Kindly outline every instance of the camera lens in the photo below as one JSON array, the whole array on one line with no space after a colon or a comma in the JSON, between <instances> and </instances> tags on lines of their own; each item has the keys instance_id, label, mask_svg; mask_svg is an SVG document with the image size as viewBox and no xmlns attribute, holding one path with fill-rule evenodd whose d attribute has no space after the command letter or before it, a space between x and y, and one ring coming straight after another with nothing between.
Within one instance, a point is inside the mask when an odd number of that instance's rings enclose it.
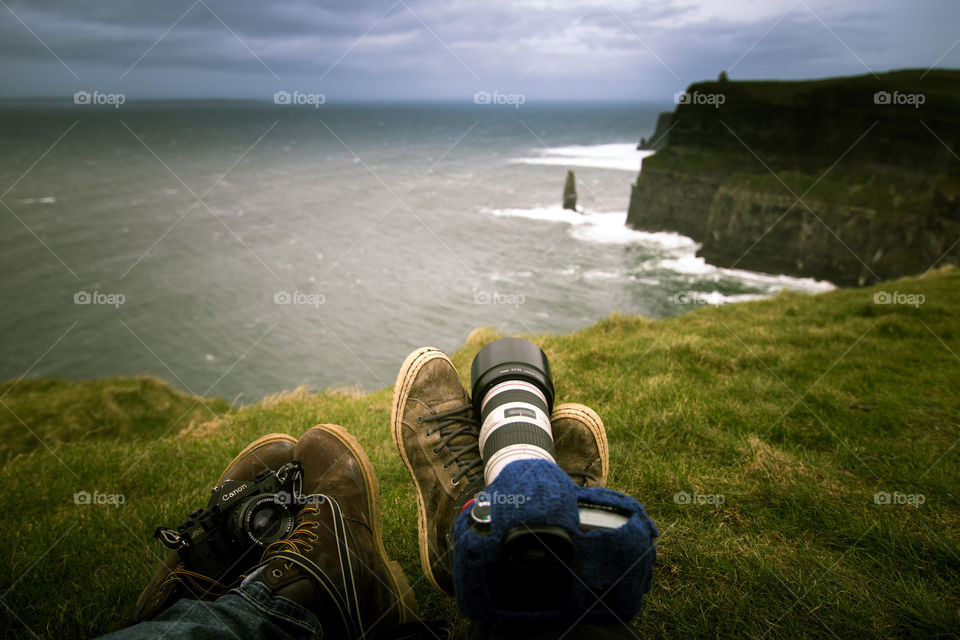
<instances>
[{"instance_id":1,"label":"camera lens","mask_svg":"<svg viewBox=\"0 0 960 640\"><path fill-rule=\"evenodd\" d=\"M235 539L239 541L246 541L264 547L277 540L285 538L292 532L294 525L294 516L289 507L285 502L285 496L278 494L276 495L261 495L247 500L234 511L231 523Z\"/></svg>"},{"instance_id":2,"label":"camera lens","mask_svg":"<svg viewBox=\"0 0 960 640\"><path fill-rule=\"evenodd\" d=\"M485 481L489 485L507 464L518 459L543 459L554 463L552 434L550 420L554 396L554 392L547 356L535 343L519 338L503 338L486 345L475 357L471 367L472 395L475 409L481 420L480 449L485 465Z\"/></svg>"},{"instance_id":3,"label":"camera lens","mask_svg":"<svg viewBox=\"0 0 960 640\"><path fill-rule=\"evenodd\" d=\"M274 536L279 529L281 524L282 516L272 505L265 505L253 514L251 518L251 525L250 530L252 535L260 539L268 537Z\"/></svg>"}]
</instances>

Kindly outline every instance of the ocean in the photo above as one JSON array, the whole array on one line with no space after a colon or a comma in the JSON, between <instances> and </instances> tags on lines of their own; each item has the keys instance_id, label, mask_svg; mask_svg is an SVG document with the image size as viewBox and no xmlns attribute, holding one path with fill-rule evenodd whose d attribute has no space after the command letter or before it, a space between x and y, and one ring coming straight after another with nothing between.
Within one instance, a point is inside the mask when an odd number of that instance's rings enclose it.
<instances>
[{"instance_id":1,"label":"ocean","mask_svg":"<svg viewBox=\"0 0 960 640\"><path fill-rule=\"evenodd\" d=\"M245 403L298 385L373 389L391 385L404 355L420 345L456 350L475 326L492 326L507 334L561 333L588 326L615 311L658 318L678 315L707 304L725 304L765 297L784 289L814 293L832 288L830 283L711 266L696 256L696 242L676 233L632 231L624 225L631 187L647 153L635 150L637 140L652 133L657 113L672 105L626 104L372 104L297 106L244 102L129 102L119 108L48 101L0 102L0 379L47 376L75 379L146 373L164 378L182 390ZM567 168L576 172L581 212L564 211L560 205Z\"/></svg>"}]
</instances>

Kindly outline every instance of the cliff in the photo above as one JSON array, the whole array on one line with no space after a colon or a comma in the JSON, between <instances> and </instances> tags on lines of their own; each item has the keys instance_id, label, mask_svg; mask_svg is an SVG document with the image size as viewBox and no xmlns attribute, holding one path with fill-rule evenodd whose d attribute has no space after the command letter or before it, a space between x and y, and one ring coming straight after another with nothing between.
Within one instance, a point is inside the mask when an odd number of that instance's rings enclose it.
<instances>
[{"instance_id":1,"label":"cliff","mask_svg":"<svg viewBox=\"0 0 960 640\"><path fill-rule=\"evenodd\" d=\"M666 146L669 139L669 134L673 113L671 112L663 112L658 115L654 132L649 139L643 137L638 145L638 150L659 150Z\"/></svg>"},{"instance_id":2,"label":"cliff","mask_svg":"<svg viewBox=\"0 0 960 640\"><path fill-rule=\"evenodd\" d=\"M960 113L960 71L903 70L884 74L799 82L707 82L690 85L670 119L669 143L647 160L631 194L627 224L636 229L678 231L702 243L700 252L711 264L825 279L844 285L860 285L924 271L934 265L960 261Z\"/></svg>"}]
</instances>

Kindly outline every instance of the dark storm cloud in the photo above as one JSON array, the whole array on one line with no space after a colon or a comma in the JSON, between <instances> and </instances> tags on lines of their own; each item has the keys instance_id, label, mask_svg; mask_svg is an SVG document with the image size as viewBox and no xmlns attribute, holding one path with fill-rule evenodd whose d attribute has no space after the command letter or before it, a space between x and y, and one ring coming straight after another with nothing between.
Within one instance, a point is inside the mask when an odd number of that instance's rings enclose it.
<instances>
[{"instance_id":1,"label":"dark storm cloud","mask_svg":"<svg viewBox=\"0 0 960 640\"><path fill-rule=\"evenodd\" d=\"M475 3L428 0L310 2L299 0L271 3L248 0L157 0L153 2L105 2L101 0L4 1L9 9L0 7L1 95L61 94L89 86L109 86L148 96L213 95L261 97L278 88L312 87L347 97L455 97L481 89L525 91L542 98L663 98L692 81L715 76L722 68L731 68L731 77L814 77L933 64L960 35L960 3L945 1L910 4L879 0L818 0L707 2L672 0L644 3L622 0L599 3L536 0ZM940 66L958 66L960 47L956 47L940 61Z\"/></svg>"},{"instance_id":2,"label":"dark storm cloud","mask_svg":"<svg viewBox=\"0 0 960 640\"><path fill-rule=\"evenodd\" d=\"M8 2L12 11L64 60L131 64L161 37L145 64L179 63L186 55L196 65L219 68L232 66L238 50L245 50L243 43L263 55L284 48L283 44L305 38L318 41L334 41L348 34L367 18L373 21L372 12L354 8L318 7L303 3L286 3L268 8L260 2L176 2L169 0L146 3L55 2L48 1L39 3ZM45 50L35 37L15 19L8 15L3 18L1 52L6 55L30 58L43 57Z\"/></svg>"}]
</instances>

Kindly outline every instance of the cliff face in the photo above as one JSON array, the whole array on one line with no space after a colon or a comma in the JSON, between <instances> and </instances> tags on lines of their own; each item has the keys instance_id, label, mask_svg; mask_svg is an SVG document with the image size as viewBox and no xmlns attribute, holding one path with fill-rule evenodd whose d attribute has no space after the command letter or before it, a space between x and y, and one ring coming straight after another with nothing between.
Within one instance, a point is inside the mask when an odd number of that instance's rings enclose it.
<instances>
[{"instance_id":1,"label":"cliff face","mask_svg":"<svg viewBox=\"0 0 960 640\"><path fill-rule=\"evenodd\" d=\"M732 82L692 84L673 115L668 144L643 163L643 170L632 190L627 224L637 229L678 231L702 243L700 254L716 265L827 279L842 285L859 285L924 271L935 264L960 262L960 183L960 79L960 72L938 71L903 71L881 75L802 82Z\"/></svg>"},{"instance_id":2,"label":"cliff face","mask_svg":"<svg viewBox=\"0 0 960 640\"><path fill-rule=\"evenodd\" d=\"M642 138L637 148L641 150L659 150L667 145L673 112L661 112L658 116L653 134L648 138Z\"/></svg>"}]
</instances>

